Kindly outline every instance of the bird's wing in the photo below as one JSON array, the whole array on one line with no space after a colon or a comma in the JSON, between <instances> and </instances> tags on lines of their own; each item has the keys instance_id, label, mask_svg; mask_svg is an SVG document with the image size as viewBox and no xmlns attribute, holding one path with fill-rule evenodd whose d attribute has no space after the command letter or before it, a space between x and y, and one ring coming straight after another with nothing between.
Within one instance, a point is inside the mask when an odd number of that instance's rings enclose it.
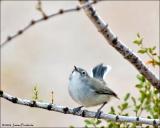
<instances>
[{"instance_id":1,"label":"bird's wing","mask_svg":"<svg viewBox=\"0 0 160 128\"><path fill-rule=\"evenodd\" d=\"M111 70L111 66L108 65L104 66L102 65L104 64L100 64L96 66L92 69L92 71L93 77L99 79L99 80L103 80L104 76L107 74L109 74L107 73Z\"/></svg>"},{"instance_id":2,"label":"bird's wing","mask_svg":"<svg viewBox=\"0 0 160 128\"><path fill-rule=\"evenodd\" d=\"M106 86L106 85L105 81L104 81L97 79L93 78L92 81L88 81L87 84L87 86L91 86L90 87L94 92L98 94L103 94L101 95L106 94L111 95L119 99L116 93Z\"/></svg>"}]
</instances>

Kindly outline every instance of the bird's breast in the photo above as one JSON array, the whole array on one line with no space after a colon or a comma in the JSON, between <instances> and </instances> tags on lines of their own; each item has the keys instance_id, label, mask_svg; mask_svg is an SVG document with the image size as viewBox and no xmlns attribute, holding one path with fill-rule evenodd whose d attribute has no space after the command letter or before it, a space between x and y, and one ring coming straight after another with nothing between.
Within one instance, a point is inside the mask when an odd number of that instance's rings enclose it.
<instances>
[{"instance_id":1,"label":"bird's breast","mask_svg":"<svg viewBox=\"0 0 160 128\"><path fill-rule=\"evenodd\" d=\"M75 79L71 79L69 85L68 90L69 88L69 93L73 100L74 100L80 104L82 103L80 102L83 97L83 95L84 95L86 91L84 90L86 90L82 82L80 81Z\"/></svg>"},{"instance_id":2,"label":"bird's breast","mask_svg":"<svg viewBox=\"0 0 160 128\"><path fill-rule=\"evenodd\" d=\"M69 89L69 93L73 100L80 104L81 105L85 106L86 107L95 106L101 104L106 101L108 101L110 97L106 95L99 95L95 93L95 90L94 90L87 85L82 81L72 79L70 82L68 89Z\"/></svg>"}]
</instances>

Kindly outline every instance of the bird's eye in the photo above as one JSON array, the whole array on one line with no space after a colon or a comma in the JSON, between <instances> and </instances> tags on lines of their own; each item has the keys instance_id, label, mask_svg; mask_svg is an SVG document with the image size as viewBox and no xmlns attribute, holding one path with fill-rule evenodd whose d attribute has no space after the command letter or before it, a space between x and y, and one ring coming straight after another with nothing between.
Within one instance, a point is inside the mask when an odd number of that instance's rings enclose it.
<instances>
[{"instance_id":1,"label":"bird's eye","mask_svg":"<svg viewBox=\"0 0 160 128\"><path fill-rule=\"evenodd\" d=\"M82 74L85 75L87 73L84 71L82 71Z\"/></svg>"}]
</instances>

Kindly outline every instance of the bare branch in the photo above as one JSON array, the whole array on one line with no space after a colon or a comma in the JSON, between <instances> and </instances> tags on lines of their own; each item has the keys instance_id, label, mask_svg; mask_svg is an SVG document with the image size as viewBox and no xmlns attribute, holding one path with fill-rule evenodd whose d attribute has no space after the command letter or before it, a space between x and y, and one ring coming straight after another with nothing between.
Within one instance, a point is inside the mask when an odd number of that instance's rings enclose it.
<instances>
[{"instance_id":1,"label":"bare branch","mask_svg":"<svg viewBox=\"0 0 160 128\"><path fill-rule=\"evenodd\" d=\"M43 21L45 21L59 15L71 12L75 12L81 10L83 8L87 7L89 5L95 4L100 1L102 0L94 0L94 1L86 3L80 6L72 7L74 8L64 9L59 9L59 11L55 13L49 15L45 14L43 10L42 11L41 2L39 2L39 5L37 9L42 13L42 17L36 20L31 20L29 24L23 28L17 31L18 32L13 35L9 36L8 36L6 40L3 42L2 42L0 46L1 46L1 48L7 44L9 42L17 37L21 35L30 28L34 25Z\"/></svg>"},{"instance_id":2,"label":"bare branch","mask_svg":"<svg viewBox=\"0 0 160 128\"><path fill-rule=\"evenodd\" d=\"M66 107L50 103L46 102L40 102L26 99L22 99L17 97L12 96L2 91L0 91L0 97L1 97L13 103L27 106L39 108L44 109L51 111L54 111L66 114L70 114L87 118L95 118L95 116L96 112L94 112L86 110L81 110L78 112L74 113L73 109L71 108ZM160 120L158 119L150 119L139 117L128 116L124 116L109 114L102 113L100 116L100 119L105 119L110 120L116 122L132 122L142 124L146 124L150 125L159 126L160 124Z\"/></svg>"},{"instance_id":3,"label":"bare branch","mask_svg":"<svg viewBox=\"0 0 160 128\"><path fill-rule=\"evenodd\" d=\"M160 91L160 80L151 72L137 55L130 49L126 46L124 45L122 41L120 41L117 37L111 30L108 26L108 22L107 24L99 15L96 11L94 7L91 6L93 5L90 5L85 8L84 9L85 12L90 19L94 24L98 30L104 37L111 46L113 47L127 60L143 75L144 75L149 82L156 88ZM83 4L87 3L91 0L80 0L80 3Z\"/></svg>"}]
</instances>

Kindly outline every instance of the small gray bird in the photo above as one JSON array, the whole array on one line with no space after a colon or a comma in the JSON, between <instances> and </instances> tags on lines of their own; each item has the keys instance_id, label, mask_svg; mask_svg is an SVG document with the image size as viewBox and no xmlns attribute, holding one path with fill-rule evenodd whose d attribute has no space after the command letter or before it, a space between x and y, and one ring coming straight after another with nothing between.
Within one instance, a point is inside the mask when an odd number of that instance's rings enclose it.
<instances>
[{"instance_id":1,"label":"small gray bird","mask_svg":"<svg viewBox=\"0 0 160 128\"><path fill-rule=\"evenodd\" d=\"M93 77L90 76L84 69L74 66L74 69L71 74L69 78L69 85L68 87L69 93L73 100L77 102L77 103L81 105L80 107L74 108L74 111L77 112L83 107L89 107L98 105L102 104L102 106L98 109L96 115L94 116L98 119L101 113L101 110L104 106L111 98L112 97L118 98L117 94L108 87L107 88L107 83L103 80L104 76L104 74L107 74L111 68L110 66L103 66L103 64L99 64L92 69Z\"/></svg>"}]
</instances>

